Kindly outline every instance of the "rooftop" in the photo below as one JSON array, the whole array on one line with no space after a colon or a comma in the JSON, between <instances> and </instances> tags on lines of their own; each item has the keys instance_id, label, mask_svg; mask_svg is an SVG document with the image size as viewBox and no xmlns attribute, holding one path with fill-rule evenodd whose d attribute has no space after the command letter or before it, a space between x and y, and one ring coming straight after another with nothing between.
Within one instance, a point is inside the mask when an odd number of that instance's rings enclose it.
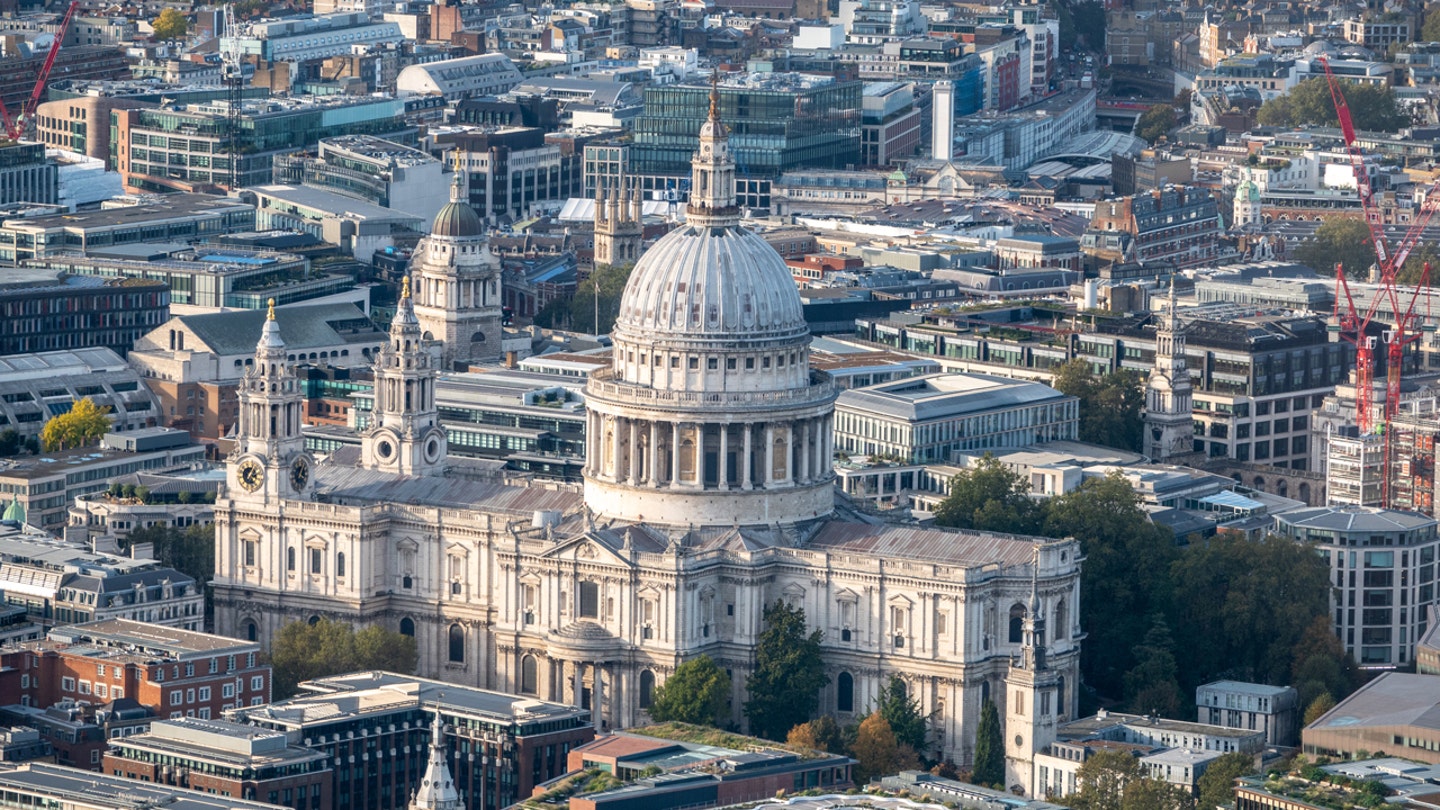
<instances>
[{"instance_id":1,"label":"rooftop","mask_svg":"<svg viewBox=\"0 0 1440 810\"><path fill-rule=\"evenodd\" d=\"M1283 694L1293 689L1293 687L1283 686L1275 686L1263 684L1229 680L1221 680L1202 685L1197 689L1259 696L1272 697Z\"/></svg>"},{"instance_id":2,"label":"rooftop","mask_svg":"<svg viewBox=\"0 0 1440 810\"><path fill-rule=\"evenodd\" d=\"M1440 681L1437 676L1395 672L1385 672L1369 682L1307 727L1307 730L1325 731L1372 727L1394 727L1413 726L1433 731L1440 730Z\"/></svg>"},{"instance_id":3,"label":"rooftop","mask_svg":"<svg viewBox=\"0 0 1440 810\"><path fill-rule=\"evenodd\" d=\"M225 654L242 654L259 650L258 644L222 636L124 619L110 619L58 627L50 631L49 639L58 642L122 649L126 651L160 656L175 661Z\"/></svg>"},{"instance_id":4,"label":"rooftop","mask_svg":"<svg viewBox=\"0 0 1440 810\"><path fill-rule=\"evenodd\" d=\"M29 218L4 220L3 226L10 229L31 232L37 232L58 229L80 231L92 229L115 228L190 219L200 216L217 216L238 211L253 210L253 206L237 199L190 193L177 193L161 196L144 198L135 204L103 209Z\"/></svg>"},{"instance_id":5,"label":"rooftop","mask_svg":"<svg viewBox=\"0 0 1440 810\"><path fill-rule=\"evenodd\" d=\"M369 344L383 341L385 336L361 310L351 303L280 307L275 310L276 321L288 351L357 343ZM176 317L206 346L218 356L253 355L267 315L265 310L241 310Z\"/></svg>"},{"instance_id":6,"label":"rooftop","mask_svg":"<svg viewBox=\"0 0 1440 810\"><path fill-rule=\"evenodd\" d=\"M1291 526L1349 533L1412 531L1436 526L1436 519L1416 513L1350 505L1342 505L1298 509L1276 517L1277 521Z\"/></svg>"},{"instance_id":7,"label":"rooftop","mask_svg":"<svg viewBox=\"0 0 1440 810\"><path fill-rule=\"evenodd\" d=\"M32 762L14 766L9 763L0 763L0 790L10 793L41 798L24 802L37 806L54 804L77 810L100 808L116 810L146 810L163 806L169 810L276 810L274 805L192 790L147 783L85 770L41 763Z\"/></svg>"},{"instance_id":8,"label":"rooftop","mask_svg":"<svg viewBox=\"0 0 1440 810\"><path fill-rule=\"evenodd\" d=\"M238 767L262 767L324 759L324 753L307 748L289 745L286 733L260 727L220 720L203 720L189 717L154 721L149 732L116 740L113 745L122 749L145 749L165 755L177 755L189 761L200 760Z\"/></svg>"},{"instance_id":9,"label":"rooftop","mask_svg":"<svg viewBox=\"0 0 1440 810\"><path fill-rule=\"evenodd\" d=\"M917 422L1065 400L1070 398L1045 384L978 374L941 374L911 378L842 392L836 406Z\"/></svg>"}]
</instances>

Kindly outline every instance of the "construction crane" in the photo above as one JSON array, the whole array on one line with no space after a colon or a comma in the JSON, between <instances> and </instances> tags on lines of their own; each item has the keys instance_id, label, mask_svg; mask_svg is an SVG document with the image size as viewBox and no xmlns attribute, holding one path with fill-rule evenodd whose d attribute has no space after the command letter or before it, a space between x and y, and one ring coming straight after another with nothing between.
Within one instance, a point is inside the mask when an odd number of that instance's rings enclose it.
<instances>
[{"instance_id":1,"label":"construction crane","mask_svg":"<svg viewBox=\"0 0 1440 810\"><path fill-rule=\"evenodd\" d=\"M239 138L244 86L242 40L243 31L236 21L233 2L225 5L223 14L224 36L220 50L222 65L222 79L227 91L227 150L229 158L229 189L238 189L240 179L239 164L240 157Z\"/></svg>"},{"instance_id":2,"label":"construction crane","mask_svg":"<svg viewBox=\"0 0 1440 810\"><path fill-rule=\"evenodd\" d=\"M1 99L0 102L0 120L3 124L6 136L11 140L19 140L25 136L30 124L34 118L36 109L43 95L49 77L72 19L79 6L79 0L72 0L68 7L56 32L42 67L37 77L31 94L16 117L12 118Z\"/></svg>"},{"instance_id":3,"label":"construction crane","mask_svg":"<svg viewBox=\"0 0 1440 810\"><path fill-rule=\"evenodd\" d=\"M1364 216L1376 253L1378 287L1363 313L1354 303L1342 265L1336 265L1337 290L1333 315L1343 338L1355 346L1356 420L1361 436L1382 433L1381 506L1389 507L1394 452L1393 421L1398 411L1404 348L1420 339L1418 302L1423 294L1427 299L1425 316L1428 321L1430 263L1424 265L1421 279L1405 305L1395 279L1440 205L1440 181L1431 187L1409 228L1392 251L1385 233L1383 217L1374 202L1371 184L1363 153L1358 144L1350 109L1326 56L1320 56L1350 160ZM1388 304L1396 322L1381 334L1386 344L1386 394L1378 426L1375 419L1374 394L1375 338L1369 332L1381 305Z\"/></svg>"}]
</instances>

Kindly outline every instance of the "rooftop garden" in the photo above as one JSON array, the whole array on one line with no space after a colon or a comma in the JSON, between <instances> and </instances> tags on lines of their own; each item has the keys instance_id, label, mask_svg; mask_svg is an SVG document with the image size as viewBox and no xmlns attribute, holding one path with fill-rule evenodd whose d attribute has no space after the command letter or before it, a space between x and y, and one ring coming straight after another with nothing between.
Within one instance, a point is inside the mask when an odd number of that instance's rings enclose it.
<instances>
[{"instance_id":1,"label":"rooftop garden","mask_svg":"<svg viewBox=\"0 0 1440 810\"><path fill-rule=\"evenodd\" d=\"M1299 756L1290 771L1271 770L1263 781L1263 789L1272 795L1281 796L1332 810L1353 810L1357 808L1376 808L1385 806L1389 790L1379 781L1353 779L1343 774L1328 772L1319 766L1328 761L1322 757L1311 762Z\"/></svg>"},{"instance_id":2,"label":"rooftop garden","mask_svg":"<svg viewBox=\"0 0 1440 810\"><path fill-rule=\"evenodd\" d=\"M693 744L727 748L743 751L766 749L777 749L797 754L804 758L815 758L828 755L805 748L721 730L713 727L676 722L666 722L626 730L628 733Z\"/></svg>"}]
</instances>

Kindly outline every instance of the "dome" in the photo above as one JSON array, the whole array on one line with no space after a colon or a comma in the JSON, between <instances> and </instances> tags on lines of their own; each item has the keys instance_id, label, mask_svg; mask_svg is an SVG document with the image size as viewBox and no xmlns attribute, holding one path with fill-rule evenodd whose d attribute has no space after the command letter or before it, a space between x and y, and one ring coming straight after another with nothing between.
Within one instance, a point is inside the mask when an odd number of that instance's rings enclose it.
<instances>
[{"instance_id":1,"label":"dome","mask_svg":"<svg viewBox=\"0 0 1440 810\"><path fill-rule=\"evenodd\" d=\"M710 227L687 225L670 232L645 252L633 270L622 298L615 331L652 342L657 335L694 338L743 336L764 339L808 334L800 298L790 270L775 249L759 236L738 226Z\"/></svg>"},{"instance_id":2,"label":"dome","mask_svg":"<svg viewBox=\"0 0 1440 810\"><path fill-rule=\"evenodd\" d=\"M441 208L432 223L431 232L435 236L454 237L481 237L485 235L484 227L478 215L471 206L463 202L451 201Z\"/></svg>"}]
</instances>

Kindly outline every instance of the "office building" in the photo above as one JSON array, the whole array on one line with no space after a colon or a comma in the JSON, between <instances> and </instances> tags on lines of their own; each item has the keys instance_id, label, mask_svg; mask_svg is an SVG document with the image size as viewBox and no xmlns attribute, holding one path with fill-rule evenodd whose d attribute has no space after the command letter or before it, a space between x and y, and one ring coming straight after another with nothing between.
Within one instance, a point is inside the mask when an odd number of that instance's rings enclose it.
<instances>
[{"instance_id":1,"label":"office building","mask_svg":"<svg viewBox=\"0 0 1440 810\"><path fill-rule=\"evenodd\" d=\"M233 37L227 34L220 39L220 51L234 47L244 56L258 56L263 63L286 62L316 62L330 57L349 55L360 49L372 49L398 45L406 41L398 23L376 19L380 15L357 11L304 14L279 19L250 21L241 36Z\"/></svg>"},{"instance_id":2,"label":"office building","mask_svg":"<svg viewBox=\"0 0 1440 810\"><path fill-rule=\"evenodd\" d=\"M98 406L109 409L108 417L114 432L125 432L155 426L160 414L159 403L141 381L139 375L116 352L103 348L0 356L0 430L14 430L23 438L38 437L45 422L53 415L67 411L75 401L86 397Z\"/></svg>"},{"instance_id":3,"label":"office building","mask_svg":"<svg viewBox=\"0 0 1440 810\"><path fill-rule=\"evenodd\" d=\"M411 65L401 70L396 80L396 92L400 95L439 95L448 103L469 99L505 95L521 82L522 75L510 58L501 52Z\"/></svg>"},{"instance_id":4,"label":"office building","mask_svg":"<svg viewBox=\"0 0 1440 810\"><path fill-rule=\"evenodd\" d=\"M191 577L151 560L141 560L88 551L85 547L61 542L51 534L8 520L0 524L0 580L9 604L24 607L30 620L46 628L69 623L115 618L132 619L163 627L199 629L204 623L204 592Z\"/></svg>"},{"instance_id":5,"label":"office building","mask_svg":"<svg viewBox=\"0 0 1440 810\"><path fill-rule=\"evenodd\" d=\"M56 530L67 522L67 508L76 497L106 489L109 479L129 473L187 467L204 459L205 448L190 443L189 437L182 432L158 427L106 434L100 448L77 448L50 452L41 456L24 455L13 457L0 469L0 497L14 502L32 525L49 530ZM134 446L137 439L143 449L120 449Z\"/></svg>"},{"instance_id":6,"label":"office building","mask_svg":"<svg viewBox=\"0 0 1440 810\"><path fill-rule=\"evenodd\" d=\"M106 279L71 275L47 269L11 268L0 275L0 355L40 353L62 350L108 349L123 356L137 338L164 321L169 311L169 290L163 283L146 279Z\"/></svg>"},{"instance_id":7,"label":"office building","mask_svg":"<svg viewBox=\"0 0 1440 810\"><path fill-rule=\"evenodd\" d=\"M920 152L924 113L915 102L915 85L907 82L866 82L863 89L861 127L861 163L868 166L891 166Z\"/></svg>"},{"instance_id":8,"label":"office building","mask_svg":"<svg viewBox=\"0 0 1440 810\"><path fill-rule=\"evenodd\" d=\"M1202 685L1196 689L1196 702L1199 722L1233 728L1263 731L1268 745L1290 748L1298 743L1302 710L1297 691L1291 687L1222 680Z\"/></svg>"},{"instance_id":9,"label":"office building","mask_svg":"<svg viewBox=\"0 0 1440 810\"><path fill-rule=\"evenodd\" d=\"M59 201L59 178L57 166L46 159L43 143L0 142L0 205L10 205L18 203L29 203L52 205Z\"/></svg>"},{"instance_id":10,"label":"office building","mask_svg":"<svg viewBox=\"0 0 1440 810\"><path fill-rule=\"evenodd\" d=\"M584 176L581 154L565 148L539 128L529 127L470 127L435 132L436 148L451 148L451 160L465 176L466 201L486 222L513 221L529 217L540 203L559 203L582 194Z\"/></svg>"},{"instance_id":11,"label":"office building","mask_svg":"<svg viewBox=\"0 0 1440 810\"><path fill-rule=\"evenodd\" d=\"M97 210L5 220L0 225L0 264L10 264L65 252L90 252L97 249L146 242L194 242L231 233L255 230L255 206L240 200L197 194L177 194L161 198L135 197Z\"/></svg>"},{"instance_id":12,"label":"office building","mask_svg":"<svg viewBox=\"0 0 1440 810\"><path fill-rule=\"evenodd\" d=\"M395 246L397 239L411 238L423 228L424 218L408 211L376 205L346 194L319 187L278 184L262 184L248 187L243 192L246 198L255 201L257 227L261 230L298 231L338 247L342 254L367 263L379 252ZM362 293L350 299L365 307L368 303L368 295Z\"/></svg>"},{"instance_id":13,"label":"office building","mask_svg":"<svg viewBox=\"0 0 1440 810\"><path fill-rule=\"evenodd\" d=\"M274 805L200 791L135 781L130 779L65 766L37 763L25 763L16 767L0 767L0 789L16 803L31 806L62 805L73 810L134 810L138 807L165 807L171 810L275 810ZM98 758L93 768L99 769Z\"/></svg>"},{"instance_id":14,"label":"office building","mask_svg":"<svg viewBox=\"0 0 1440 810\"><path fill-rule=\"evenodd\" d=\"M367 135L351 135L319 140L314 155L277 155L274 159L274 183L295 186L304 185L328 190L415 215L424 220L430 220L448 199L443 165L430 155L411 147Z\"/></svg>"},{"instance_id":15,"label":"office building","mask_svg":"<svg viewBox=\"0 0 1440 810\"><path fill-rule=\"evenodd\" d=\"M1332 625L1343 646L1366 669L1388 669L1403 667L1415 660L1415 646L1425 630L1428 606L1436 602L1436 577L1434 565L1440 545L1435 519L1411 512L1345 505L1296 510L1275 516L1274 533L1307 544L1328 561L1336 585L1331 595Z\"/></svg>"},{"instance_id":16,"label":"office building","mask_svg":"<svg viewBox=\"0 0 1440 810\"><path fill-rule=\"evenodd\" d=\"M1172 186L1146 193L1096 202L1094 216L1081 244L1098 259L1118 258L1124 261L1169 262L1180 268L1213 264L1218 255L1222 225L1216 201L1207 188ZM1109 234L1123 234L1126 240L1119 257L1111 257L1099 237Z\"/></svg>"},{"instance_id":17,"label":"office building","mask_svg":"<svg viewBox=\"0 0 1440 810\"><path fill-rule=\"evenodd\" d=\"M57 52L52 71L52 77L74 80L98 80L121 79L129 76L129 67L124 53L118 48L106 46L75 45L63 47ZM0 59L0 99L10 111L19 111L28 100L37 77L47 57L47 52L43 50L37 53Z\"/></svg>"},{"instance_id":18,"label":"office building","mask_svg":"<svg viewBox=\"0 0 1440 810\"><path fill-rule=\"evenodd\" d=\"M60 99L56 93L50 100L37 105L35 119L37 140L47 148L70 151L108 162L111 158L110 127L110 112L115 109L152 105L156 102L99 95L97 87L97 95Z\"/></svg>"},{"instance_id":19,"label":"office building","mask_svg":"<svg viewBox=\"0 0 1440 810\"><path fill-rule=\"evenodd\" d=\"M259 659L260 649L256 644L167 625L158 619L99 619L52 629L45 640L0 653L11 681L18 679L25 704L44 708L64 703L133 700L157 717L176 719L186 717L206 719L232 708L269 702L272 667ZM203 601L201 590L192 582L188 583L193 594ZM197 627L204 617L196 616Z\"/></svg>"},{"instance_id":20,"label":"office building","mask_svg":"<svg viewBox=\"0 0 1440 810\"><path fill-rule=\"evenodd\" d=\"M536 786L567 773L569 752L595 737L589 711L573 706L462 685L385 672L362 672L304 682L297 697L268 705L238 709L226 715L229 720L285 734L334 763L331 797L333 807L361 807L396 810L407 807L425 772L432 726L439 720L445 730L444 748L463 807L498 810L530 796Z\"/></svg>"},{"instance_id":21,"label":"office building","mask_svg":"<svg viewBox=\"0 0 1440 810\"><path fill-rule=\"evenodd\" d=\"M333 768L323 753L291 743L287 733L224 721L185 717L154 722L146 733L113 739L103 757L103 773L148 783L175 786L300 810L332 810Z\"/></svg>"},{"instance_id":22,"label":"office building","mask_svg":"<svg viewBox=\"0 0 1440 810\"><path fill-rule=\"evenodd\" d=\"M240 158L233 184L231 180L231 140L229 136L228 102L173 104L164 107L117 110L111 113L117 149L113 166L132 190L161 192L194 191L261 185L272 182L274 156L309 148L320 139L351 134L366 134L413 144L416 130L405 121L405 101L382 96L328 96L274 97L241 103L239 136L233 145Z\"/></svg>"},{"instance_id":23,"label":"office building","mask_svg":"<svg viewBox=\"0 0 1440 810\"><path fill-rule=\"evenodd\" d=\"M837 451L850 456L894 458L908 462L949 461L956 453L1028 446L1039 442L1077 439L1079 418L1078 400L1039 383L975 374L944 374L912 378L843 391L836 402L835 441Z\"/></svg>"},{"instance_id":24,"label":"office building","mask_svg":"<svg viewBox=\"0 0 1440 810\"><path fill-rule=\"evenodd\" d=\"M1347 760L1362 757L1362 752L1385 752L1393 756L1440 766L1440 692L1436 688L1436 675L1385 671L1365 684L1326 713L1302 730L1302 750L1308 756L1327 756Z\"/></svg>"}]
</instances>

